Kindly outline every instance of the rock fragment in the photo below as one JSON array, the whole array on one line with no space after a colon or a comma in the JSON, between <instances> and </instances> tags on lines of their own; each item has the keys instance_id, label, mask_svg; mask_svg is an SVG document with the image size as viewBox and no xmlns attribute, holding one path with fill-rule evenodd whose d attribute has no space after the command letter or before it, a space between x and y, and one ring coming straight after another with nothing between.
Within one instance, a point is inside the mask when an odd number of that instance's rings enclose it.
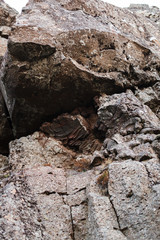
<instances>
[{"instance_id":1,"label":"rock fragment","mask_svg":"<svg viewBox=\"0 0 160 240\"><path fill-rule=\"evenodd\" d=\"M74 116L67 114L65 114L58 117L58 118L53 120L52 123L44 123L41 127L40 129L45 133L56 138L57 139L62 141L64 145L67 145L72 147L76 146L78 147L83 139L86 138L89 133L88 127L89 129L89 127L87 123L84 118L80 115L76 115Z\"/></svg>"},{"instance_id":2,"label":"rock fragment","mask_svg":"<svg viewBox=\"0 0 160 240\"><path fill-rule=\"evenodd\" d=\"M100 131L101 129L106 132L106 136L111 136L115 133L119 133L124 136L127 135L141 132L142 129L152 128L154 129L158 129L159 127L159 120L153 112L146 106L141 103L130 90L126 90L128 91L126 93L116 94L110 96L104 95L104 96L100 98L100 106L98 110L99 122L99 127Z\"/></svg>"}]
</instances>

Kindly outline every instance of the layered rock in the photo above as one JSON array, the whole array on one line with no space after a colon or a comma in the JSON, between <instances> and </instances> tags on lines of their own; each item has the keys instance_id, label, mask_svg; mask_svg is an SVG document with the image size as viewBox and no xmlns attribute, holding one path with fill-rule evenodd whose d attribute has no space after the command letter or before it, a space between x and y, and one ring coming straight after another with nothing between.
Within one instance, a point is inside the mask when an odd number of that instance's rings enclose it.
<instances>
[{"instance_id":1,"label":"layered rock","mask_svg":"<svg viewBox=\"0 0 160 240\"><path fill-rule=\"evenodd\" d=\"M159 76L159 46L149 40L153 36L159 39L159 31L151 21L130 12L96 0L85 1L57 0L38 1L30 0L28 4L23 10L23 14L19 16L9 41L8 51L3 62L1 72L1 87L7 106L11 119L15 136L20 136L40 127L40 130L10 142L9 146L10 150L9 157L0 156L0 222L0 239L67 240L154 240L160 239L160 206L160 161Z\"/></svg>"},{"instance_id":2,"label":"layered rock","mask_svg":"<svg viewBox=\"0 0 160 240\"><path fill-rule=\"evenodd\" d=\"M29 1L28 5L23 10L23 14L18 17L11 36L9 40L8 53L5 58L1 72L2 90L12 122L15 136L20 136L32 132L38 128L42 122L58 114L73 110L77 106L89 105L96 94L103 93L111 94L121 92L128 88L134 89L137 86L148 86L159 81L159 46L150 42L150 37L153 36L159 40L160 34L156 27L148 20L142 17L139 18L127 10L118 8L103 2L95 0L89 1L73 1L69 0L65 1L48 0L46 1Z\"/></svg>"}]
</instances>

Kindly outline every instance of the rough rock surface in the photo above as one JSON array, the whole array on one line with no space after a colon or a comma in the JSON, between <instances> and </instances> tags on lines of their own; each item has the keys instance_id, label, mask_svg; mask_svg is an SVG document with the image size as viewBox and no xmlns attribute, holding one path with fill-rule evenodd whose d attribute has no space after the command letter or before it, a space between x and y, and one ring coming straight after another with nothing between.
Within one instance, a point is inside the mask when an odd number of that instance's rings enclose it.
<instances>
[{"instance_id":1,"label":"rough rock surface","mask_svg":"<svg viewBox=\"0 0 160 240\"><path fill-rule=\"evenodd\" d=\"M157 227L160 223L160 211L158 201L156 200L160 201L160 184L155 185L151 187L149 183L148 173L143 163L128 160L121 163L114 163L110 165L109 170L110 177L109 182L109 192L110 198L114 206L117 216L120 228L127 237L129 239L158 239L160 235L160 231Z\"/></svg>"},{"instance_id":2,"label":"rough rock surface","mask_svg":"<svg viewBox=\"0 0 160 240\"><path fill-rule=\"evenodd\" d=\"M11 31L11 27L16 18L17 12L11 8L2 0L1 2L0 0L0 67L3 58L7 49L8 37ZM5 154L9 153L8 152L8 144L13 138L12 130L11 128L11 124L9 121L9 116L7 108L5 105L2 95L1 91L0 93L0 153Z\"/></svg>"},{"instance_id":3,"label":"rough rock surface","mask_svg":"<svg viewBox=\"0 0 160 240\"><path fill-rule=\"evenodd\" d=\"M126 240L139 239L154 240L159 239L160 233L159 228L160 210L159 206L160 198L160 181L159 124L160 122L156 115L145 105L138 100L129 89L126 93L116 94L110 96L104 95L99 98L98 117L96 128L100 128L100 130L105 132L105 139L98 156L97 150L91 154L82 154L76 150L72 150L70 144L66 143L64 147L61 141L56 139L41 132L36 132L32 135L18 139L10 143L10 148L9 163L12 170L11 176L4 181L1 198L2 221L0 233L2 239L53 239L57 240L64 239L82 240L80 239L93 240L113 240L117 239ZM85 165L81 173L76 167L77 162ZM54 120L51 124L51 132L57 131L57 124L54 128ZM64 136L66 133L66 125L70 129L70 121L64 123ZM89 168L84 168L88 157ZM58 117L61 121L61 117L69 117L69 114ZM69 119L73 119L72 114ZM86 135L82 141L85 141ZM96 158L100 159L96 162ZM28 216L35 216L31 218Z\"/></svg>"},{"instance_id":4,"label":"rough rock surface","mask_svg":"<svg viewBox=\"0 0 160 240\"><path fill-rule=\"evenodd\" d=\"M157 23L159 30L160 28L160 12L159 8L155 6L149 7L149 5L145 4L130 4L129 8L128 8L129 10L134 12L139 15L142 15L154 22L156 25Z\"/></svg>"},{"instance_id":5,"label":"rough rock surface","mask_svg":"<svg viewBox=\"0 0 160 240\"><path fill-rule=\"evenodd\" d=\"M80 141L86 137L89 134L88 129L88 125L84 118L81 117L83 116L78 115L72 116L68 114L63 114L65 115L60 116L51 123L44 123L41 128L42 131L64 142L64 144L66 144L72 146L79 145L79 141Z\"/></svg>"},{"instance_id":6,"label":"rough rock surface","mask_svg":"<svg viewBox=\"0 0 160 240\"><path fill-rule=\"evenodd\" d=\"M160 86L159 82L157 83L151 87L145 88L141 90L137 88L136 95L140 100L143 103L150 107L155 114L160 118Z\"/></svg>"},{"instance_id":7,"label":"rough rock surface","mask_svg":"<svg viewBox=\"0 0 160 240\"><path fill-rule=\"evenodd\" d=\"M9 41L8 51L2 63L1 76L1 87L10 116L14 134L18 136L22 135L40 127L40 130L12 141L9 145L9 157L0 155L0 239L5 240L122 240L160 240L160 113L159 109L160 95L159 75L160 63L159 47L156 43L150 42L151 35L160 40L159 28L153 22L133 13L96 0L83 1L61 0L30 0L28 4L23 10L23 14L18 18Z\"/></svg>"},{"instance_id":8,"label":"rough rock surface","mask_svg":"<svg viewBox=\"0 0 160 240\"><path fill-rule=\"evenodd\" d=\"M16 10L15 10L11 8L2 0L1 0L0 5L0 66L2 61L2 60L5 53L7 49L7 40L11 31L11 27L12 25L15 21L17 13Z\"/></svg>"},{"instance_id":9,"label":"rough rock surface","mask_svg":"<svg viewBox=\"0 0 160 240\"><path fill-rule=\"evenodd\" d=\"M6 108L3 97L2 96L1 91L0 94L0 153L3 154L8 154L9 149L8 146L9 140L10 142L13 138L12 128L10 120Z\"/></svg>"},{"instance_id":10,"label":"rough rock surface","mask_svg":"<svg viewBox=\"0 0 160 240\"><path fill-rule=\"evenodd\" d=\"M138 18L128 10L118 8L104 2L96 0L85 1L57 0L47 0L43 1L29 1L28 5L23 10L23 14L18 17L11 35L9 39L8 53L3 62L3 66L1 70L1 88L12 121L14 133L18 137L32 132L38 128L40 124L54 115L73 110L76 107L90 104L94 96L99 93L103 93L112 94L118 92L125 91L128 87L133 89L137 86L147 86L159 81L159 71L160 61L159 46L150 42L150 37L160 38L160 33L156 26L142 16Z\"/></svg>"}]
</instances>

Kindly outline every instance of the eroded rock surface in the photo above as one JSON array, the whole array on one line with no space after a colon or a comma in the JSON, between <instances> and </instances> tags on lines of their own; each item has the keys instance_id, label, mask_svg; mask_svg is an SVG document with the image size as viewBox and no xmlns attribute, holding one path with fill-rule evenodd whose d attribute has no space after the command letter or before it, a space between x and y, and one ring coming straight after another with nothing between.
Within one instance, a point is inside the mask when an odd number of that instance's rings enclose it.
<instances>
[{"instance_id":1,"label":"eroded rock surface","mask_svg":"<svg viewBox=\"0 0 160 240\"><path fill-rule=\"evenodd\" d=\"M75 146L80 144L79 142L85 138L89 133L88 129L88 125L84 118L82 116L78 115L73 116L65 114L61 116L60 116L51 123L44 123L41 128L42 131L64 142L64 144L70 145L71 146Z\"/></svg>"},{"instance_id":2,"label":"eroded rock surface","mask_svg":"<svg viewBox=\"0 0 160 240\"><path fill-rule=\"evenodd\" d=\"M120 227L120 228L127 237L129 239L156 239L160 237L160 232L157 227L160 222L160 213L158 201L156 200L160 201L160 184L157 184L150 187L149 182L148 173L145 167L142 163L128 160L121 163L114 163L110 165L109 170L110 177L109 184L109 192L110 198L115 208Z\"/></svg>"},{"instance_id":3,"label":"eroded rock surface","mask_svg":"<svg viewBox=\"0 0 160 240\"><path fill-rule=\"evenodd\" d=\"M72 110L76 107L90 104L94 96L99 93L104 93L111 94L123 91L128 88L135 88L135 86L148 86L159 81L159 46L150 42L150 37L160 38L159 30L148 20L142 16L138 18L128 10L118 8L106 3L97 0L83 1L73 1L69 0L65 1L48 0L46 1L30 1L23 10L23 14L17 18L12 34L9 40L8 53L5 58L1 72L2 90L13 125L14 134L19 137L37 130L41 123L48 119L52 116Z\"/></svg>"},{"instance_id":4,"label":"eroded rock surface","mask_svg":"<svg viewBox=\"0 0 160 240\"><path fill-rule=\"evenodd\" d=\"M94 0L85 1L57 0L30 0L28 4L23 10L23 14L18 18L9 41L8 51L2 63L1 76L1 87L7 106L6 110L2 108L2 115L4 119L3 125L8 126L3 111L9 112L14 135L18 136L32 132L31 134L12 141L9 145L9 157L0 156L0 239L9 240L137 240L155 240L160 239L160 129L159 101L160 93L159 77L160 61L159 47L156 42L151 42L150 37L160 38L159 28L153 22L128 10L115 7L106 3Z\"/></svg>"},{"instance_id":5,"label":"eroded rock surface","mask_svg":"<svg viewBox=\"0 0 160 240\"><path fill-rule=\"evenodd\" d=\"M0 5L0 65L1 65L2 60L5 53L7 49L7 45L8 41L7 40L11 31L11 27L14 22L15 22L17 13L16 10L15 10L11 8L2 0L1 0Z\"/></svg>"},{"instance_id":6,"label":"eroded rock surface","mask_svg":"<svg viewBox=\"0 0 160 240\"><path fill-rule=\"evenodd\" d=\"M149 7L149 5L145 4L130 4L130 7L128 9L134 12L139 15L142 15L154 22L156 25L157 23L159 30L160 28L160 12L159 8L155 6Z\"/></svg>"},{"instance_id":7,"label":"eroded rock surface","mask_svg":"<svg viewBox=\"0 0 160 240\"><path fill-rule=\"evenodd\" d=\"M59 116L60 122L57 122L57 118L51 124L47 123L48 136L41 132L36 132L29 136L21 138L10 143L10 150L9 163L12 170L12 175L6 179L2 189L2 228L0 232L2 239L6 239L12 236L12 239L53 239L57 240L64 239L82 240L80 239L93 240L110 240L119 239L123 240L142 239L150 240L151 238L155 240L159 238L160 234L159 227L160 212L159 208L160 196L159 188L160 184L159 125L159 120L155 114L145 105L138 100L130 90L125 93L117 94L110 96L104 95L99 98L98 116L97 123L94 127L96 132L99 130L104 132L105 139L103 145L99 150L82 153L78 150L71 147L70 143L65 141L65 146L63 146L64 136L66 141L66 129L69 129L69 137L73 130L77 128L77 124L71 128L70 120L74 121L77 120L77 115L63 115ZM60 132L56 129L60 129L61 140L53 137L52 133ZM88 137L87 133L80 141L85 142ZM31 212L34 216L30 221L28 217ZM61 121L65 119L62 132ZM82 116L78 114L78 119L82 120ZM78 122L78 126L82 126L82 122ZM57 123L61 124L57 128ZM20 214L22 210L24 215ZM76 167L78 162L79 168ZM22 207L23 200L25 203Z\"/></svg>"},{"instance_id":8,"label":"eroded rock surface","mask_svg":"<svg viewBox=\"0 0 160 240\"><path fill-rule=\"evenodd\" d=\"M0 153L3 154L8 154L9 149L8 145L9 141L11 141L13 138L12 127L10 119L8 115L8 112L7 112L3 97L2 96L1 91L0 94Z\"/></svg>"},{"instance_id":9,"label":"eroded rock surface","mask_svg":"<svg viewBox=\"0 0 160 240\"><path fill-rule=\"evenodd\" d=\"M1 63L7 49L8 38L11 31L11 27L13 23L14 23L16 18L17 12L11 8L2 0L0 3L0 69L1 67ZM8 152L8 144L13 138L13 136L11 124L9 120L9 116L7 108L3 99L2 93L0 91L0 153L5 154L9 153Z\"/></svg>"}]
</instances>

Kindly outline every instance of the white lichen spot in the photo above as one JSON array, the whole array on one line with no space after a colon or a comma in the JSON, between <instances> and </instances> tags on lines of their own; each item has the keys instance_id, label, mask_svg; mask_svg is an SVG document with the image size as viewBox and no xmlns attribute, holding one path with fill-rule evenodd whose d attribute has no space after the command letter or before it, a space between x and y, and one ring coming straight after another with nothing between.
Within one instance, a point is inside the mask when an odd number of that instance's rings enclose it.
<instances>
[{"instance_id":1,"label":"white lichen spot","mask_svg":"<svg viewBox=\"0 0 160 240\"><path fill-rule=\"evenodd\" d=\"M80 40L80 44L84 46L86 45L84 41L82 40Z\"/></svg>"}]
</instances>

